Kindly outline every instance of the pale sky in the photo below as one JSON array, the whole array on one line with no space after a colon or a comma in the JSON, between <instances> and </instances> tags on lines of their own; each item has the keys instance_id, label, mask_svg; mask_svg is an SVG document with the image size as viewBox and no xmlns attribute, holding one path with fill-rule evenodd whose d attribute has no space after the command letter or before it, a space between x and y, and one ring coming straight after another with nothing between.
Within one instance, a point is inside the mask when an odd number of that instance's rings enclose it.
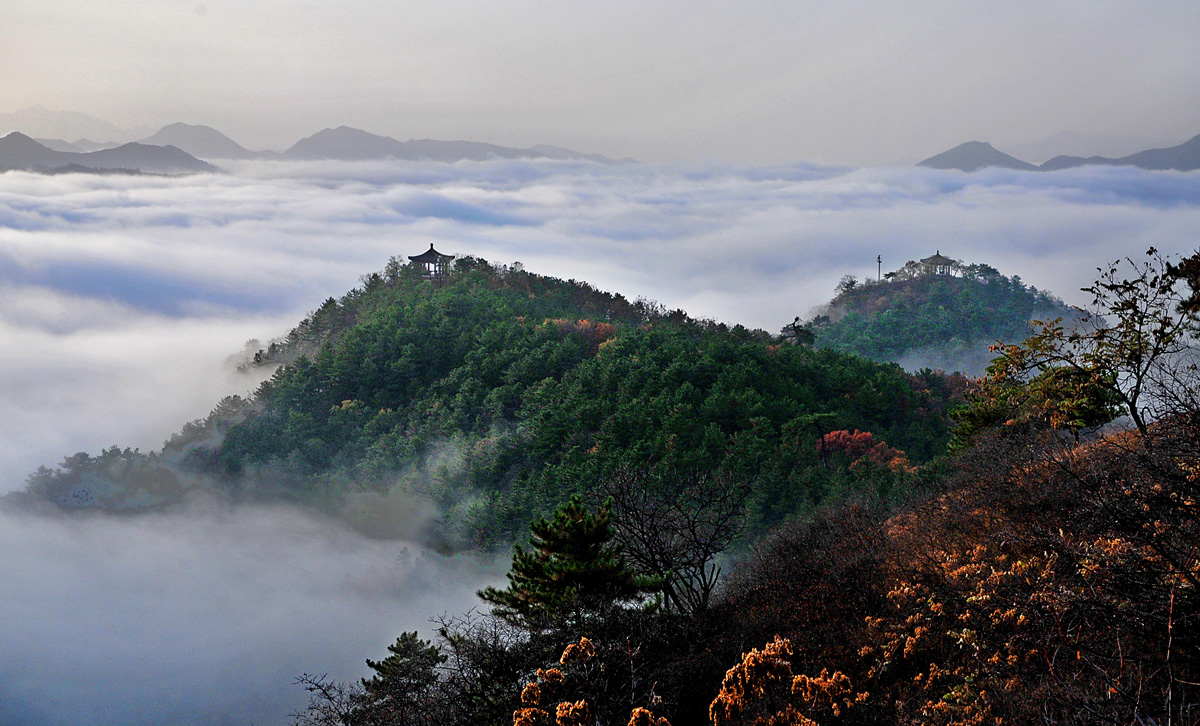
<instances>
[{"instance_id":1,"label":"pale sky","mask_svg":"<svg viewBox=\"0 0 1200 726\"><path fill-rule=\"evenodd\" d=\"M540 0L406 2L402 0L287 1L283 0L0 0L0 114L35 106L88 113L123 125L187 122L213 125L248 147L283 147L326 126L345 124L400 138L461 138L517 146L547 143L648 161L715 159L759 164L799 159L874 164L919 159L967 140L988 140L999 146L1028 142L1065 130L1181 141L1200 132L1200 4L1194 0L1142 2L1015 0L1003 2L854 2L647 0L594 3Z\"/></svg>"}]
</instances>

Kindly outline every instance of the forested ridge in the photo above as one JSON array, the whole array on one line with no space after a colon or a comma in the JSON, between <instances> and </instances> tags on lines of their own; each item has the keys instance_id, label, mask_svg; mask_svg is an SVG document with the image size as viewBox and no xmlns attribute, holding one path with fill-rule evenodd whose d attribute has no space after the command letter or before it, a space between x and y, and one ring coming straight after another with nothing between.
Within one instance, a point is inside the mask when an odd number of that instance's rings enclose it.
<instances>
[{"instance_id":1,"label":"forested ridge","mask_svg":"<svg viewBox=\"0 0 1200 726\"><path fill-rule=\"evenodd\" d=\"M576 281L563 281L470 258L458 261L447 278L430 282L415 268L394 262L339 299L330 298L284 338L254 353L246 366L282 365L251 397L225 399L207 420L193 422L151 458L116 449L92 457L81 454L33 476L29 490L65 505L104 502L130 508L162 501L196 483L238 496L282 496L313 501L335 500L343 491L407 486L437 502L463 546L484 546L516 537L530 521L618 470L713 474L749 487L748 511L756 527L765 528L817 505L832 494L865 487L884 496L915 481L914 466L943 452L950 435L947 415L967 381L929 372L917 375L834 350L813 350L767 333L690 317L644 300L632 301Z\"/></svg>"}]
</instances>

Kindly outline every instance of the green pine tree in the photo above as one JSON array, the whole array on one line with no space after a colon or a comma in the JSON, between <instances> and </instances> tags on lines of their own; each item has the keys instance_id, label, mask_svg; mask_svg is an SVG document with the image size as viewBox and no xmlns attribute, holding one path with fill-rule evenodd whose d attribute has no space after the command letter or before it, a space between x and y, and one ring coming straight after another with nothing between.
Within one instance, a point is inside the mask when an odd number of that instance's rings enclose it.
<instances>
[{"instance_id":1,"label":"green pine tree","mask_svg":"<svg viewBox=\"0 0 1200 726\"><path fill-rule=\"evenodd\" d=\"M367 724L405 724L423 722L419 715L425 701L438 678L437 669L447 659L436 645L419 638L416 631L403 633L394 644L388 646L389 656L380 661L366 660L367 665L376 673L372 678L362 680L365 698L364 708L358 713Z\"/></svg>"},{"instance_id":2,"label":"green pine tree","mask_svg":"<svg viewBox=\"0 0 1200 726\"><path fill-rule=\"evenodd\" d=\"M551 617L601 611L613 605L634 600L656 588L653 580L639 576L628 566L619 546L614 543L610 521L611 509L608 505L595 512L589 511L576 496L554 512L551 519L540 519L531 525L530 550L515 545L512 565L508 575L509 585L504 591L490 586L478 593L481 598L495 606L495 613L512 623L533 628Z\"/></svg>"}]
</instances>

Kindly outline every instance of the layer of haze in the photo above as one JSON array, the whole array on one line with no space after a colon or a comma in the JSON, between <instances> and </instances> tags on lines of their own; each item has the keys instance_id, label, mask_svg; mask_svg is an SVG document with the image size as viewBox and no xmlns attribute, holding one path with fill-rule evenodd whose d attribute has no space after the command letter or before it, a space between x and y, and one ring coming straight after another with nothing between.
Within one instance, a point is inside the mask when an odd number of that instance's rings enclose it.
<instances>
[{"instance_id":1,"label":"layer of haze","mask_svg":"<svg viewBox=\"0 0 1200 726\"><path fill-rule=\"evenodd\" d=\"M0 389L0 492L19 487L27 472L74 452L116 445L155 449L185 421L205 415L222 394L250 392L259 380L237 375L223 361L248 339L280 336L327 297L341 295L394 255L418 254L434 243L443 252L525 264L530 271L583 280L632 298L646 296L699 315L774 331L827 300L842 274L875 275L878 254L885 272L938 250L957 259L987 263L1078 304L1098 265L1153 245L1167 252L1189 252L1200 228L1200 175L1099 166L1046 174L995 170L969 174L922 169L858 169L796 165L762 167L598 165L540 162L437 164L255 163L235 167L232 173L173 178L6 173L0 178L0 376L9 383Z\"/></svg>"},{"instance_id":2,"label":"layer of haze","mask_svg":"<svg viewBox=\"0 0 1200 726\"><path fill-rule=\"evenodd\" d=\"M705 159L764 163L802 159L875 164L920 159L972 139L987 140L1002 148L1069 131L1183 141L1200 131L1200 6L1191 0L1153 2L1050 0L821 3L754 0L745 4L668 0L596 3L359 0L339 3L304 3L287 0L126 0L119 2L46 0L0 6L0 113L37 105L89 113L126 125L183 122L213 124L249 147L283 147L326 126L349 125L402 138L466 139L518 146L546 143L651 161Z\"/></svg>"},{"instance_id":3,"label":"layer of haze","mask_svg":"<svg viewBox=\"0 0 1200 726\"><path fill-rule=\"evenodd\" d=\"M971 174L923 169L857 169L799 164L768 166L681 165L613 166L552 162L434 164L253 162L230 166L231 173L180 178L0 173L0 415L0 492L18 489L34 467L115 444L153 450L185 421L204 415L221 395L252 391L258 379L241 376L225 361L249 339L281 335L329 296L341 295L394 255L418 254L434 243L442 252L524 264L531 271L584 280L632 298L643 295L692 313L774 331L828 299L842 274L874 275L879 254L885 271L934 252L991 265L1078 303L1098 264L1154 246L1168 253L1191 252L1200 226L1200 175L1099 166L1045 174L993 170ZM209 508L199 512L107 519L0 516L0 653L0 724L277 724L304 700L291 679L307 669L352 679L401 631L426 627L429 616L474 605L473 591L498 572L425 555L400 541L371 541L293 510Z\"/></svg>"},{"instance_id":4,"label":"layer of haze","mask_svg":"<svg viewBox=\"0 0 1200 726\"><path fill-rule=\"evenodd\" d=\"M467 558L446 559L401 542L362 539L340 525L281 508L212 509L135 517L43 517L0 512L0 602L4 622L0 634L0 723L24 726L248 726L280 726L307 702L307 694L292 681L303 672L349 680L367 675L364 657L386 657L385 647L403 631L418 630L430 637L430 616L462 613L477 604L474 589L504 579Z\"/></svg>"}]
</instances>

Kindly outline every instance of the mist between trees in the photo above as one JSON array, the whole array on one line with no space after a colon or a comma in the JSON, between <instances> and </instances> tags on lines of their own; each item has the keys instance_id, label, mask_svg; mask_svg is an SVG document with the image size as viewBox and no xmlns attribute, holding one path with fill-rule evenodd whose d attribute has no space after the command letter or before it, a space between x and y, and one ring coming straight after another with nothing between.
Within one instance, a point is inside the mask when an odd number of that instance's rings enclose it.
<instances>
[{"instance_id":1,"label":"mist between trees","mask_svg":"<svg viewBox=\"0 0 1200 726\"><path fill-rule=\"evenodd\" d=\"M306 702L304 691L288 686L305 669L353 679L369 671L362 660L407 628L431 635L430 614L466 611L475 604L474 590L503 579L504 564L478 556L443 557L409 541L372 539L353 532L343 522L300 507L277 504L235 506L203 497L171 511L120 515L38 514L0 510L0 606L10 627L0 628L0 723L36 726L161 724L208 725L279 724Z\"/></svg>"}]
</instances>

